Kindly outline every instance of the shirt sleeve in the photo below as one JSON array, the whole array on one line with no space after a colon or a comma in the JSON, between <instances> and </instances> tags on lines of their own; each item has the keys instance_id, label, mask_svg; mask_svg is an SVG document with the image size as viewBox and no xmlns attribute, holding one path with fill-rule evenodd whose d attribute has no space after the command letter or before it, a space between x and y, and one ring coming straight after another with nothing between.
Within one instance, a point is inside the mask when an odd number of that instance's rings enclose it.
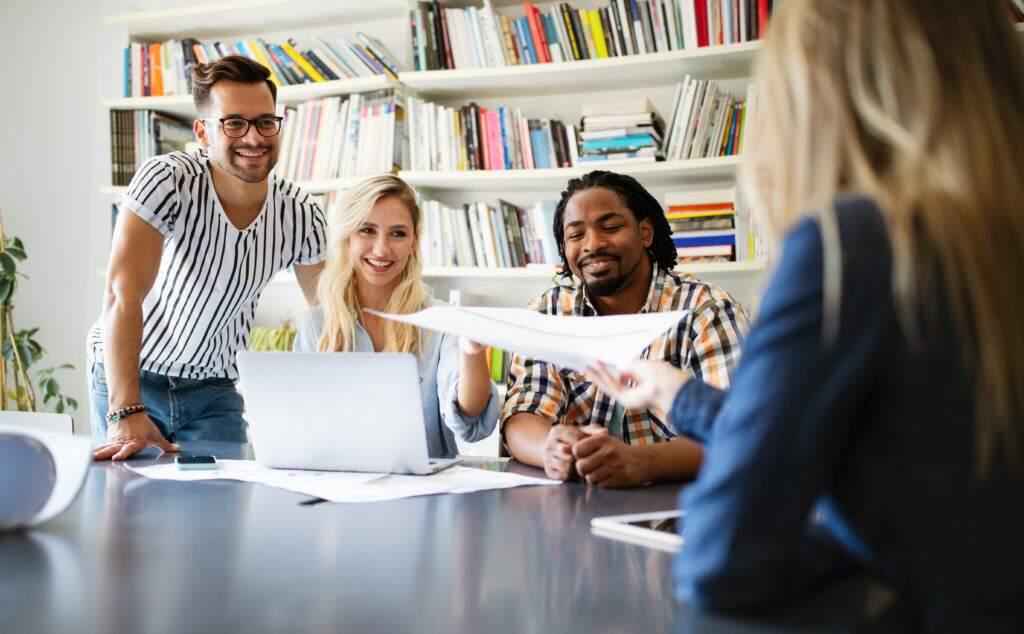
<instances>
[{"instance_id":1,"label":"shirt sleeve","mask_svg":"<svg viewBox=\"0 0 1024 634\"><path fill-rule=\"evenodd\" d=\"M885 311L869 305L870 292L847 296L851 278L882 296L874 280L869 284L844 262L844 291L837 337L826 340L823 333L822 248L817 222L806 219L787 238L778 270L765 292L758 321L745 343L744 359L725 398L704 413L715 418L703 426L683 421L683 430L710 429L708 451L697 482L682 493L681 501L686 511L686 543L675 564L676 587L681 598L707 609L732 609L756 607L790 599L838 571L838 560L824 555L838 551L811 534L808 519L812 506L827 490L842 455L855 406L869 389L877 350L884 346ZM694 397L706 404L715 401L714 393L684 386L683 399Z\"/></svg>"},{"instance_id":2,"label":"shirt sleeve","mask_svg":"<svg viewBox=\"0 0 1024 634\"><path fill-rule=\"evenodd\" d=\"M448 428L468 442L477 442L490 436L494 431L498 418L499 398L496 385L489 381L490 393L484 411L475 418L468 417L460 411L457 403L461 364L461 354L456 336L443 335L440 351L437 378L438 401L442 420Z\"/></svg>"},{"instance_id":3,"label":"shirt sleeve","mask_svg":"<svg viewBox=\"0 0 1024 634\"><path fill-rule=\"evenodd\" d=\"M727 392L711 386L699 380L689 380L684 384L675 397L670 415L671 424L677 434L684 436L703 444L708 442L714 419L719 410Z\"/></svg>"},{"instance_id":4,"label":"shirt sleeve","mask_svg":"<svg viewBox=\"0 0 1024 634\"><path fill-rule=\"evenodd\" d=\"M298 244L299 248L295 255L294 264L303 265L318 264L326 259L326 223L325 216L319 205L307 197L300 205L302 222L298 229L301 233Z\"/></svg>"},{"instance_id":5,"label":"shirt sleeve","mask_svg":"<svg viewBox=\"0 0 1024 634\"><path fill-rule=\"evenodd\" d=\"M129 210L146 222L165 237L171 235L176 221L181 209L179 198L177 194L175 168L162 157L154 157L143 164L132 179L126 191L119 196L117 203L120 213Z\"/></svg>"},{"instance_id":6,"label":"shirt sleeve","mask_svg":"<svg viewBox=\"0 0 1024 634\"><path fill-rule=\"evenodd\" d=\"M740 306L728 297L712 297L698 308L690 324L689 335L691 342L687 363L696 377L700 378L704 383L723 390L729 386L730 378L740 359L742 339L748 329L748 322L745 314Z\"/></svg>"},{"instance_id":7,"label":"shirt sleeve","mask_svg":"<svg viewBox=\"0 0 1024 634\"><path fill-rule=\"evenodd\" d=\"M324 326L324 321L322 307L317 306L309 308L305 311L303 318L293 343L293 351L298 352L316 352L318 349L318 345Z\"/></svg>"}]
</instances>

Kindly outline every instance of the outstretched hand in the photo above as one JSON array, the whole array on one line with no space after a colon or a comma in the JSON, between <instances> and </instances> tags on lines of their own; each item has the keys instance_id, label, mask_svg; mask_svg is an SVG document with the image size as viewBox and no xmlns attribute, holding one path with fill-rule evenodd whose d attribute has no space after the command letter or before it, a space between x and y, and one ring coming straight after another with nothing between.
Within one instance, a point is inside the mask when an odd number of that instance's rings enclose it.
<instances>
[{"instance_id":1,"label":"outstretched hand","mask_svg":"<svg viewBox=\"0 0 1024 634\"><path fill-rule=\"evenodd\" d=\"M93 459L99 461L109 459L117 461L124 460L152 445L159 447L163 452L176 452L180 450L180 446L167 440L148 416L143 412L127 417L112 425L108 426L107 433L107 442L93 449Z\"/></svg>"},{"instance_id":2,"label":"outstretched hand","mask_svg":"<svg viewBox=\"0 0 1024 634\"><path fill-rule=\"evenodd\" d=\"M640 360L633 363L630 368L620 371L600 361L586 369L587 377L595 383L599 389L608 394L625 408L632 409L649 409L656 408L663 412L670 412L676 395L680 388L691 378L690 374L666 362L661 361L657 362Z\"/></svg>"}]
</instances>

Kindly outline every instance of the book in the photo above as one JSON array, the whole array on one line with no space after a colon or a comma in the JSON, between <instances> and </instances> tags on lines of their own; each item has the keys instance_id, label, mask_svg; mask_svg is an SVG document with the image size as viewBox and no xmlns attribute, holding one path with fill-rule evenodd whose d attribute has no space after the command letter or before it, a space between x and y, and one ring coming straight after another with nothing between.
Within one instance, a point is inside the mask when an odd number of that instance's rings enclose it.
<instances>
[{"instance_id":1,"label":"book","mask_svg":"<svg viewBox=\"0 0 1024 634\"><path fill-rule=\"evenodd\" d=\"M505 200L499 200L494 203L481 201L450 207L436 200L420 200L424 216L420 242L424 266L482 267L487 268L515 268L538 265L553 266L560 262L554 240L553 224L555 201L541 201L528 208L519 207Z\"/></svg>"}]
</instances>

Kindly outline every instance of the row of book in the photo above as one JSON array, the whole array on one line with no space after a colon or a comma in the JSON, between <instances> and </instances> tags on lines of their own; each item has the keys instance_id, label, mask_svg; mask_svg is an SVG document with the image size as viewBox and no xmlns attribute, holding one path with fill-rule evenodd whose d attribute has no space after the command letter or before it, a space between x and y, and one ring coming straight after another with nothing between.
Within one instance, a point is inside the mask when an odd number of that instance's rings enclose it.
<instances>
[{"instance_id":1,"label":"row of book","mask_svg":"<svg viewBox=\"0 0 1024 634\"><path fill-rule=\"evenodd\" d=\"M737 100L714 80L699 80L687 75L683 83L677 87L667 138L663 148L665 159L671 161L687 159L734 155L742 152L746 122L752 118L750 110L756 98L756 83L748 84L746 100Z\"/></svg>"},{"instance_id":2,"label":"row of book","mask_svg":"<svg viewBox=\"0 0 1024 634\"><path fill-rule=\"evenodd\" d=\"M736 188L710 190L696 190L667 193L665 199L665 214L670 226L679 264L684 265L691 262L724 261L746 261L765 257L765 248L758 224L749 212L742 195L738 195Z\"/></svg>"},{"instance_id":3,"label":"row of book","mask_svg":"<svg viewBox=\"0 0 1024 634\"><path fill-rule=\"evenodd\" d=\"M404 118L404 99L393 89L320 99L286 108L277 173L287 180L304 181L344 178L404 169L408 162L408 148Z\"/></svg>"},{"instance_id":4,"label":"row of book","mask_svg":"<svg viewBox=\"0 0 1024 634\"><path fill-rule=\"evenodd\" d=\"M409 124L410 162L412 170L492 170L553 168L575 166L578 161L578 144L575 127L554 119L527 119L517 107L484 108L474 103L460 107L449 107L409 96L406 111Z\"/></svg>"},{"instance_id":5,"label":"row of book","mask_svg":"<svg viewBox=\"0 0 1024 634\"><path fill-rule=\"evenodd\" d=\"M608 6L594 9L576 9L564 1L541 10L528 1L523 4L523 15L514 17L497 13L489 0L483 0L482 6L450 7L436 1L420 2L410 13L414 69L421 70L459 69L547 63L672 51L755 40L764 32L773 2L769 0L611 0Z\"/></svg>"},{"instance_id":6,"label":"row of book","mask_svg":"<svg viewBox=\"0 0 1024 634\"><path fill-rule=\"evenodd\" d=\"M580 164L599 168L616 164L653 162L661 157L662 121L647 98L588 104L581 109L580 154Z\"/></svg>"},{"instance_id":7,"label":"row of book","mask_svg":"<svg viewBox=\"0 0 1024 634\"><path fill-rule=\"evenodd\" d=\"M281 44L269 43L262 39L239 40L233 44L221 42L202 43L193 38L170 40L160 43L133 42L124 50L124 93L126 97L134 97L189 94L191 90L191 70L198 63L208 63L229 55L241 55L258 62L270 70L272 81L280 86L319 82L376 75L386 75L396 78L401 69L395 58L379 40L359 31L356 40L344 37L332 40L316 37L316 43L310 47L302 47L292 38Z\"/></svg>"},{"instance_id":8,"label":"row of book","mask_svg":"<svg viewBox=\"0 0 1024 634\"><path fill-rule=\"evenodd\" d=\"M556 265L560 260L552 229L556 202L551 200L538 202L529 208L522 208L500 199L494 204L483 202L465 204L460 207L450 207L435 200L423 200L420 205L424 215L420 240L420 252L425 266L506 268L533 265Z\"/></svg>"},{"instance_id":9,"label":"row of book","mask_svg":"<svg viewBox=\"0 0 1024 634\"><path fill-rule=\"evenodd\" d=\"M188 122L181 121L147 110L134 111L122 110L110 110L111 170L111 183L115 186L125 186L129 184L137 168L145 161L154 156L175 151L187 151L188 145L194 141L192 126Z\"/></svg>"}]
</instances>

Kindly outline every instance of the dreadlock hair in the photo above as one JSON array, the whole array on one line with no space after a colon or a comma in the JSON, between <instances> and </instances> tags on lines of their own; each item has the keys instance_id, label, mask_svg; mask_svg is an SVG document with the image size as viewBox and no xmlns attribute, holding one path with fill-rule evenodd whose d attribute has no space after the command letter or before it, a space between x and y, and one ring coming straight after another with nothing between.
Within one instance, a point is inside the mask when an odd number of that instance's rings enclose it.
<instances>
[{"instance_id":1,"label":"dreadlock hair","mask_svg":"<svg viewBox=\"0 0 1024 634\"><path fill-rule=\"evenodd\" d=\"M653 240L647 251L649 259L662 270L671 270L677 262L676 251L668 221L660 204L636 179L630 176L602 170L594 170L580 177L569 180L566 190L561 193L561 198L554 213L553 230L563 267L560 275L567 278L573 276L564 250L564 218L566 205L573 195L582 191L597 188L607 189L616 193L625 207L633 213L638 223L646 219L653 224Z\"/></svg>"}]
</instances>

